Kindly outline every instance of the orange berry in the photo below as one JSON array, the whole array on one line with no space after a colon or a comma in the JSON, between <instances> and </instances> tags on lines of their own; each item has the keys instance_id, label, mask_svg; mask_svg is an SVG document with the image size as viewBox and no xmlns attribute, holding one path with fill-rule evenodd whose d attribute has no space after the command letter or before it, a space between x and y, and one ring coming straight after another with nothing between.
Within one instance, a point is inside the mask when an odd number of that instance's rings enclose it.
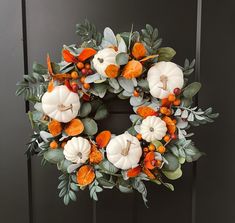
<instances>
[{"instance_id":1,"label":"orange berry","mask_svg":"<svg viewBox=\"0 0 235 223\"><path fill-rule=\"evenodd\" d=\"M161 166L162 162L160 160L156 160L156 166L159 167Z\"/></svg>"},{"instance_id":2,"label":"orange berry","mask_svg":"<svg viewBox=\"0 0 235 223\"><path fill-rule=\"evenodd\" d=\"M171 110L169 109L167 109L167 113L166 111L165 115L170 116L171 114Z\"/></svg>"},{"instance_id":3,"label":"orange berry","mask_svg":"<svg viewBox=\"0 0 235 223\"><path fill-rule=\"evenodd\" d=\"M152 144L149 145L149 150L151 151L155 151L155 146Z\"/></svg>"},{"instance_id":4,"label":"orange berry","mask_svg":"<svg viewBox=\"0 0 235 223\"><path fill-rule=\"evenodd\" d=\"M162 114L166 114L167 113L169 109L166 107L162 107L161 106L160 111Z\"/></svg>"},{"instance_id":5,"label":"orange berry","mask_svg":"<svg viewBox=\"0 0 235 223\"><path fill-rule=\"evenodd\" d=\"M169 135L165 135L167 136L163 136L165 137L163 138L165 142L171 141L170 140L170 136Z\"/></svg>"},{"instance_id":6,"label":"orange berry","mask_svg":"<svg viewBox=\"0 0 235 223\"><path fill-rule=\"evenodd\" d=\"M85 89L89 89L90 88L90 84L88 83L84 83L83 86Z\"/></svg>"},{"instance_id":7,"label":"orange berry","mask_svg":"<svg viewBox=\"0 0 235 223\"><path fill-rule=\"evenodd\" d=\"M181 101L180 99L177 99L172 103L176 106L180 105Z\"/></svg>"},{"instance_id":8,"label":"orange berry","mask_svg":"<svg viewBox=\"0 0 235 223\"><path fill-rule=\"evenodd\" d=\"M87 78L83 76L80 78L80 81L83 85L85 82L85 78Z\"/></svg>"},{"instance_id":9,"label":"orange berry","mask_svg":"<svg viewBox=\"0 0 235 223\"><path fill-rule=\"evenodd\" d=\"M133 94L135 97L139 97L139 92L135 90L134 90Z\"/></svg>"},{"instance_id":10,"label":"orange berry","mask_svg":"<svg viewBox=\"0 0 235 223\"><path fill-rule=\"evenodd\" d=\"M173 102L174 102L176 98L174 94L169 94L168 99L168 101Z\"/></svg>"},{"instance_id":11,"label":"orange berry","mask_svg":"<svg viewBox=\"0 0 235 223\"><path fill-rule=\"evenodd\" d=\"M163 154L166 150L167 149L163 146L159 146L157 150L160 154Z\"/></svg>"},{"instance_id":12,"label":"orange berry","mask_svg":"<svg viewBox=\"0 0 235 223\"><path fill-rule=\"evenodd\" d=\"M74 70L71 74L72 79L78 79L79 76L77 72L75 71Z\"/></svg>"},{"instance_id":13,"label":"orange berry","mask_svg":"<svg viewBox=\"0 0 235 223\"><path fill-rule=\"evenodd\" d=\"M86 63L85 66L86 69L90 69L91 67L92 66L88 63Z\"/></svg>"},{"instance_id":14,"label":"orange berry","mask_svg":"<svg viewBox=\"0 0 235 223\"><path fill-rule=\"evenodd\" d=\"M50 143L50 147L51 149L55 149L58 148L58 144L55 140Z\"/></svg>"},{"instance_id":15,"label":"orange berry","mask_svg":"<svg viewBox=\"0 0 235 223\"><path fill-rule=\"evenodd\" d=\"M142 139L142 136L139 132L136 136L137 139L140 140Z\"/></svg>"},{"instance_id":16,"label":"orange berry","mask_svg":"<svg viewBox=\"0 0 235 223\"><path fill-rule=\"evenodd\" d=\"M149 148L148 147L144 147L143 151L146 152L150 151L149 150Z\"/></svg>"},{"instance_id":17,"label":"orange berry","mask_svg":"<svg viewBox=\"0 0 235 223\"><path fill-rule=\"evenodd\" d=\"M78 62L77 64L77 68L80 69L81 69L85 66L84 65L82 62Z\"/></svg>"},{"instance_id":18,"label":"orange berry","mask_svg":"<svg viewBox=\"0 0 235 223\"><path fill-rule=\"evenodd\" d=\"M65 140L64 142L61 143L61 148L65 148L64 147L66 144Z\"/></svg>"}]
</instances>

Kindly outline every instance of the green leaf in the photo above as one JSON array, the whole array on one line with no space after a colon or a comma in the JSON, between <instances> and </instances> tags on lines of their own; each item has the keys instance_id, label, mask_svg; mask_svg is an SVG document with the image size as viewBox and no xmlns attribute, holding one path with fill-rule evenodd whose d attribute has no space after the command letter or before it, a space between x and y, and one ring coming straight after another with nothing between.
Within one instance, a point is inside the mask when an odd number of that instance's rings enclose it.
<instances>
[{"instance_id":1,"label":"green leaf","mask_svg":"<svg viewBox=\"0 0 235 223\"><path fill-rule=\"evenodd\" d=\"M162 170L163 174L169 179L171 180L175 180L181 177L182 176L182 172L181 167L180 165L176 170L172 172L173 171L170 171Z\"/></svg>"},{"instance_id":2,"label":"green leaf","mask_svg":"<svg viewBox=\"0 0 235 223\"><path fill-rule=\"evenodd\" d=\"M83 117L81 118L88 116L90 113L92 109L92 107L90 103L88 102L86 102L82 104L80 111L80 117Z\"/></svg>"},{"instance_id":3,"label":"green leaf","mask_svg":"<svg viewBox=\"0 0 235 223\"><path fill-rule=\"evenodd\" d=\"M92 88L91 89L91 93L96 94L94 95L101 97L99 98L103 98L105 96L108 86L106 83L97 83L99 84L94 84Z\"/></svg>"},{"instance_id":4,"label":"green leaf","mask_svg":"<svg viewBox=\"0 0 235 223\"><path fill-rule=\"evenodd\" d=\"M107 160L103 160L99 165L102 170L107 171L111 173L117 173L119 169L112 164L112 163Z\"/></svg>"},{"instance_id":5,"label":"green leaf","mask_svg":"<svg viewBox=\"0 0 235 223\"><path fill-rule=\"evenodd\" d=\"M98 129L97 123L92 119L90 118L85 118L81 120L83 122L84 126L84 133L90 136L95 135L97 133Z\"/></svg>"},{"instance_id":6,"label":"green leaf","mask_svg":"<svg viewBox=\"0 0 235 223\"><path fill-rule=\"evenodd\" d=\"M132 193L133 191L133 189L128 187L122 186L124 185L119 185L118 187L120 191L120 192L125 193Z\"/></svg>"},{"instance_id":7,"label":"green leaf","mask_svg":"<svg viewBox=\"0 0 235 223\"><path fill-rule=\"evenodd\" d=\"M58 171L59 170L63 172L67 173L67 171L68 165L69 167L72 163L72 162L65 159L60 162L58 163L57 164Z\"/></svg>"},{"instance_id":8,"label":"green leaf","mask_svg":"<svg viewBox=\"0 0 235 223\"><path fill-rule=\"evenodd\" d=\"M162 47L164 48L160 48L157 50L157 54L159 54L158 61L171 61L174 56L175 56L176 52L173 48L167 47Z\"/></svg>"},{"instance_id":9,"label":"green leaf","mask_svg":"<svg viewBox=\"0 0 235 223\"><path fill-rule=\"evenodd\" d=\"M35 73L42 74L47 74L47 68L42 65L35 62L33 64L33 70Z\"/></svg>"},{"instance_id":10,"label":"green leaf","mask_svg":"<svg viewBox=\"0 0 235 223\"><path fill-rule=\"evenodd\" d=\"M116 59L116 63L119 65L123 65L127 64L129 59L129 55L126 53L122 52L122 53L117 54Z\"/></svg>"},{"instance_id":11,"label":"green leaf","mask_svg":"<svg viewBox=\"0 0 235 223\"><path fill-rule=\"evenodd\" d=\"M50 149L44 153L44 159L45 159L49 162L55 164L59 163L60 161L64 160L64 156L63 151L62 149Z\"/></svg>"},{"instance_id":12,"label":"green leaf","mask_svg":"<svg viewBox=\"0 0 235 223\"><path fill-rule=\"evenodd\" d=\"M177 157L170 153L166 153L164 156L164 158L168 161L168 165L167 163L164 164L163 169L167 171L175 171L179 166L180 165Z\"/></svg>"},{"instance_id":13,"label":"green leaf","mask_svg":"<svg viewBox=\"0 0 235 223\"><path fill-rule=\"evenodd\" d=\"M201 87L201 83L197 82L194 82L190 84L186 87L185 88L183 92L183 96L188 99L192 99L193 97L194 96L198 93Z\"/></svg>"},{"instance_id":14,"label":"green leaf","mask_svg":"<svg viewBox=\"0 0 235 223\"><path fill-rule=\"evenodd\" d=\"M101 105L97 110L94 118L96 120L100 120L106 118L108 116L108 112L107 108L105 104Z\"/></svg>"},{"instance_id":15,"label":"green leaf","mask_svg":"<svg viewBox=\"0 0 235 223\"><path fill-rule=\"evenodd\" d=\"M96 180L100 183L99 184L106 188L112 188L116 185L115 184L114 182L102 177L100 178L99 178Z\"/></svg>"}]
</instances>

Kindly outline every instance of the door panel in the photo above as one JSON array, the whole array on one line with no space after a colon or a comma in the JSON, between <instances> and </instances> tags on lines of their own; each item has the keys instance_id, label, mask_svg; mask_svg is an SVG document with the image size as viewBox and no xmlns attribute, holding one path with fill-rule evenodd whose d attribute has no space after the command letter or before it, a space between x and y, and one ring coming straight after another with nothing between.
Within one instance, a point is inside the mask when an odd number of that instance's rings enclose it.
<instances>
[{"instance_id":1,"label":"door panel","mask_svg":"<svg viewBox=\"0 0 235 223\"><path fill-rule=\"evenodd\" d=\"M59 1L45 0L39 1L35 0L27 1L27 13L28 43L29 65L34 61L41 63L45 63L45 59L46 53L50 53L52 60L58 61L63 44L75 43L79 41L75 34L75 23L82 22L85 17L95 23L101 32L106 25L112 27L115 32L130 31L132 22L135 29L140 30L147 22L159 28L160 36L164 39L163 46L173 46L177 52L175 61L182 65L186 56L190 59L194 58L195 52L196 3L194 0L169 1L160 1L149 0L144 3L141 1L126 1L122 0L116 1L99 0L95 1L89 0L81 0ZM117 191L105 191L99 195L99 201L96 205L96 215L94 220L98 223L114 222L135 222L142 223L151 219L162 220L167 223L173 220L188 223L191 217L191 198L192 166L187 164L183 179L174 182L176 189L174 193L156 185L148 185L149 191L149 209L145 208L139 194L122 194ZM69 219L70 221L78 220L89 223L92 221L92 202L89 197L88 193L81 192L78 196L78 201L68 207L63 207L62 201L58 201L56 187L58 183L57 178L58 174L56 168L52 166L45 168L41 168L39 161L34 158L33 165L34 217L35 222L42 222L46 223L51 221L62 222ZM112 101L109 105L111 113L124 113L112 115L104 121L99 123L100 129L109 129L114 133L119 134L126 130L130 124L129 118L129 114L132 110L127 101ZM169 209L172 210L171 215L167 214ZM177 214L183 210L183 216Z\"/></svg>"}]
</instances>

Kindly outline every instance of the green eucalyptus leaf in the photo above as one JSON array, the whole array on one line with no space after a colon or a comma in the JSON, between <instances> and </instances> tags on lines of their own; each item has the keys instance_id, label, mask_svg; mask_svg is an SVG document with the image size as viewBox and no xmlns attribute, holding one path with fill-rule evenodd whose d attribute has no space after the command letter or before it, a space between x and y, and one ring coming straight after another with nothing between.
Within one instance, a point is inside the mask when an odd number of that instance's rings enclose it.
<instances>
[{"instance_id":1,"label":"green eucalyptus leaf","mask_svg":"<svg viewBox=\"0 0 235 223\"><path fill-rule=\"evenodd\" d=\"M106 118L108 115L108 111L106 105L102 104L104 105L102 105L97 109L94 119L96 120L100 120Z\"/></svg>"},{"instance_id":2,"label":"green eucalyptus leaf","mask_svg":"<svg viewBox=\"0 0 235 223\"><path fill-rule=\"evenodd\" d=\"M174 171L178 168L180 164L179 165L179 161L177 157L170 153L166 153L164 156L164 158L168 161L168 165L167 163L164 164L163 169L167 171Z\"/></svg>"},{"instance_id":3,"label":"green eucalyptus leaf","mask_svg":"<svg viewBox=\"0 0 235 223\"><path fill-rule=\"evenodd\" d=\"M84 133L90 136L95 135L97 133L98 129L97 123L92 119L90 118L85 118L81 120L83 122L84 126Z\"/></svg>"},{"instance_id":4,"label":"green eucalyptus leaf","mask_svg":"<svg viewBox=\"0 0 235 223\"><path fill-rule=\"evenodd\" d=\"M194 82L190 84L186 87L185 88L183 92L183 96L188 99L190 99L198 93L201 87L201 83L197 82Z\"/></svg>"},{"instance_id":5,"label":"green eucalyptus leaf","mask_svg":"<svg viewBox=\"0 0 235 223\"><path fill-rule=\"evenodd\" d=\"M129 59L129 55L126 53L122 52L118 54L117 53L116 59L116 63L119 65L123 65L127 64Z\"/></svg>"},{"instance_id":6,"label":"green eucalyptus leaf","mask_svg":"<svg viewBox=\"0 0 235 223\"><path fill-rule=\"evenodd\" d=\"M107 171L111 173L117 173L119 169L112 164L112 163L107 160L103 160L99 165L102 170Z\"/></svg>"},{"instance_id":7,"label":"green eucalyptus leaf","mask_svg":"<svg viewBox=\"0 0 235 223\"><path fill-rule=\"evenodd\" d=\"M86 102L82 104L80 111L80 117L83 117L81 118L88 116L90 113L92 109L92 107L90 103L88 102Z\"/></svg>"},{"instance_id":8,"label":"green eucalyptus leaf","mask_svg":"<svg viewBox=\"0 0 235 223\"><path fill-rule=\"evenodd\" d=\"M175 180L181 177L182 176L182 172L181 167L180 165L176 170L172 172L173 171L170 171L162 170L163 174L169 179L171 180Z\"/></svg>"},{"instance_id":9,"label":"green eucalyptus leaf","mask_svg":"<svg viewBox=\"0 0 235 223\"><path fill-rule=\"evenodd\" d=\"M158 61L171 61L174 56L175 56L176 52L173 48L167 47L161 47L163 48L159 48L157 51L157 54L159 54Z\"/></svg>"},{"instance_id":10,"label":"green eucalyptus leaf","mask_svg":"<svg viewBox=\"0 0 235 223\"><path fill-rule=\"evenodd\" d=\"M44 159L45 159L49 162L55 164L56 164L62 161L63 159L64 161L64 157L63 150L61 149L50 149L44 153Z\"/></svg>"}]
</instances>

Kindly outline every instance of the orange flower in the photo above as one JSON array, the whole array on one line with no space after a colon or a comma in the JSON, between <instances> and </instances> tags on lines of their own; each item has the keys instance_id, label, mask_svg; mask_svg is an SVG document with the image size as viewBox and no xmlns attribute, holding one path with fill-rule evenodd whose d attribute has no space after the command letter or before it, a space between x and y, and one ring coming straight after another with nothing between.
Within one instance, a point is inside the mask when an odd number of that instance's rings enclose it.
<instances>
[{"instance_id":1,"label":"orange flower","mask_svg":"<svg viewBox=\"0 0 235 223\"><path fill-rule=\"evenodd\" d=\"M137 167L130 169L127 171L127 176L131 178L134 177L138 176L141 171L141 166L137 166Z\"/></svg>"},{"instance_id":2,"label":"orange flower","mask_svg":"<svg viewBox=\"0 0 235 223\"><path fill-rule=\"evenodd\" d=\"M123 77L125 77L127 79L131 79L137 77L138 77L142 74L143 68L142 64L138 61L136 60L132 60L128 62L125 66L122 73Z\"/></svg>"},{"instance_id":3,"label":"orange flower","mask_svg":"<svg viewBox=\"0 0 235 223\"><path fill-rule=\"evenodd\" d=\"M132 49L132 53L133 57L137 59L138 60L146 56L147 52L147 51L144 46L144 44L137 42L136 42L133 47Z\"/></svg>"},{"instance_id":4,"label":"orange flower","mask_svg":"<svg viewBox=\"0 0 235 223\"><path fill-rule=\"evenodd\" d=\"M101 132L96 136L96 142L99 147L99 148L103 148L107 146L107 145L110 140L111 136L111 132L106 130Z\"/></svg>"},{"instance_id":5,"label":"orange flower","mask_svg":"<svg viewBox=\"0 0 235 223\"><path fill-rule=\"evenodd\" d=\"M91 151L91 152L89 156L90 163L95 164L96 164L100 163L103 159L102 151L101 153L94 144L92 144Z\"/></svg>"},{"instance_id":6,"label":"orange flower","mask_svg":"<svg viewBox=\"0 0 235 223\"><path fill-rule=\"evenodd\" d=\"M95 174L93 169L92 166L88 165L83 165L77 172L77 182L80 186L84 186L88 185L93 182L93 181L95 178Z\"/></svg>"},{"instance_id":7,"label":"orange flower","mask_svg":"<svg viewBox=\"0 0 235 223\"><path fill-rule=\"evenodd\" d=\"M66 126L64 130L65 133L69 136L74 136L78 135L83 132L84 128L84 126L80 119L74 119L70 121Z\"/></svg>"},{"instance_id":8,"label":"orange flower","mask_svg":"<svg viewBox=\"0 0 235 223\"><path fill-rule=\"evenodd\" d=\"M62 131L62 124L59 122L55 120L53 120L48 124L48 128L49 132L53 135L51 136L56 136L60 134Z\"/></svg>"},{"instance_id":9,"label":"orange flower","mask_svg":"<svg viewBox=\"0 0 235 223\"><path fill-rule=\"evenodd\" d=\"M144 118L145 118L149 116L153 116L157 114L157 112L153 109L147 106L142 106L137 109L137 114Z\"/></svg>"}]
</instances>

